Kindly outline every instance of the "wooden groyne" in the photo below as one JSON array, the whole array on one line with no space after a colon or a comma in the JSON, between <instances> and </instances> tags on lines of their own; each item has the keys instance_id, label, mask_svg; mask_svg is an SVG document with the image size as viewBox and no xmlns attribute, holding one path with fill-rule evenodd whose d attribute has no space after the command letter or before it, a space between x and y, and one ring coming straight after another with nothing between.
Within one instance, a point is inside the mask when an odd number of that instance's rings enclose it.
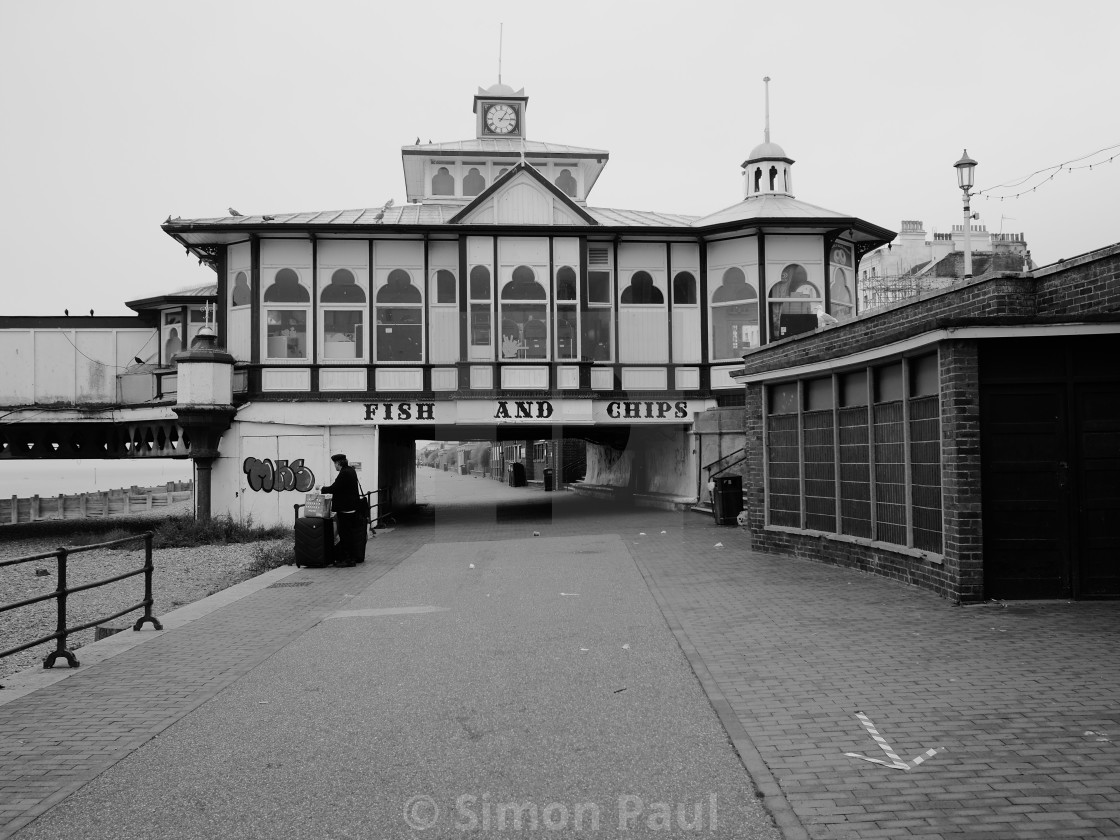
<instances>
[{"instance_id":1,"label":"wooden groyne","mask_svg":"<svg viewBox=\"0 0 1120 840\"><path fill-rule=\"evenodd\" d=\"M193 498L193 482L168 482L165 486L141 488L136 486L84 494L20 498L16 496L0 500L0 525L50 520L96 518L108 516L149 512Z\"/></svg>"}]
</instances>

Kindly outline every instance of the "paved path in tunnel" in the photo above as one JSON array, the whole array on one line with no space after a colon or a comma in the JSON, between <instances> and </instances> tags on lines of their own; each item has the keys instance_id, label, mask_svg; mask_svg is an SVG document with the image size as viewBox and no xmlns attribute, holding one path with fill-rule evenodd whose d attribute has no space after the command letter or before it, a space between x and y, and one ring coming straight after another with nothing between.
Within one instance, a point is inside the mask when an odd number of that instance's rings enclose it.
<instances>
[{"instance_id":1,"label":"paved path in tunnel","mask_svg":"<svg viewBox=\"0 0 1120 840\"><path fill-rule=\"evenodd\" d=\"M690 830L659 831L651 803L665 802L707 834L705 803L716 795L717 837L775 837L752 792L751 781L785 840L852 838L1027 838L1120 836L1120 603L995 604L963 608L897 583L807 561L752 553L748 535L696 514L612 509L601 502L423 469L418 471L420 514L370 540L367 564L351 570L301 570L276 582L311 584L260 590L0 708L0 807L9 833L41 814L17 835L22 839L70 836L235 836L410 837L404 807L419 821L439 817L424 836L506 836L511 827L497 828L495 804L534 805L555 821L598 808L601 836L691 836ZM619 797L641 811L630 832L618 830ZM867 729L870 724L907 765L906 770L866 760L892 762Z\"/></svg>"}]
</instances>

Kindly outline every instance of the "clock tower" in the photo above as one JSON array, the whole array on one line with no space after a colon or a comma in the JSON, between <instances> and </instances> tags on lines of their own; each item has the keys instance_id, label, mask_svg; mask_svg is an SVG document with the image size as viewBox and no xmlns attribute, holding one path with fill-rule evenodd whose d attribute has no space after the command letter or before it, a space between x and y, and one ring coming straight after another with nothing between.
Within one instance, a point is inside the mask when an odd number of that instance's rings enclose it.
<instances>
[{"instance_id":1,"label":"clock tower","mask_svg":"<svg viewBox=\"0 0 1120 840\"><path fill-rule=\"evenodd\" d=\"M500 82L487 89L480 87L474 99L474 111L476 115L476 138L483 139L525 138L525 114L528 98L524 92L524 88L516 91L511 87Z\"/></svg>"}]
</instances>

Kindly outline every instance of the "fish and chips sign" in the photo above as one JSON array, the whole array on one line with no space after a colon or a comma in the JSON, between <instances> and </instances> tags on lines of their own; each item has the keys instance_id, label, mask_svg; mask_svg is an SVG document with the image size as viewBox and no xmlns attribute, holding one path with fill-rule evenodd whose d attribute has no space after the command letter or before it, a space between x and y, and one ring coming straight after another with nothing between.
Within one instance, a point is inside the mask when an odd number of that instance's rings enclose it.
<instances>
[{"instance_id":1,"label":"fish and chips sign","mask_svg":"<svg viewBox=\"0 0 1120 840\"><path fill-rule=\"evenodd\" d=\"M383 401L364 404L364 420L369 423L386 424L435 423L441 425L468 424L541 423L632 424L678 424L691 421L695 414L709 408L708 402L698 400L586 400L558 399L423 401Z\"/></svg>"}]
</instances>

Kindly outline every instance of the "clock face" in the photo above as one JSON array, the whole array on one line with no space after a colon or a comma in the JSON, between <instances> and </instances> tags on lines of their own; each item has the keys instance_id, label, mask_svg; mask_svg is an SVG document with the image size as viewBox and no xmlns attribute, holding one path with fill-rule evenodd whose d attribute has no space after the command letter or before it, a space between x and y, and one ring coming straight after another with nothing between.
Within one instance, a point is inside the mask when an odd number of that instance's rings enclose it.
<instances>
[{"instance_id":1,"label":"clock face","mask_svg":"<svg viewBox=\"0 0 1120 840\"><path fill-rule=\"evenodd\" d=\"M485 114L485 125L490 132L502 135L510 133L517 128L517 112L512 106L505 104L496 104L488 107Z\"/></svg>"}]
</instances>

